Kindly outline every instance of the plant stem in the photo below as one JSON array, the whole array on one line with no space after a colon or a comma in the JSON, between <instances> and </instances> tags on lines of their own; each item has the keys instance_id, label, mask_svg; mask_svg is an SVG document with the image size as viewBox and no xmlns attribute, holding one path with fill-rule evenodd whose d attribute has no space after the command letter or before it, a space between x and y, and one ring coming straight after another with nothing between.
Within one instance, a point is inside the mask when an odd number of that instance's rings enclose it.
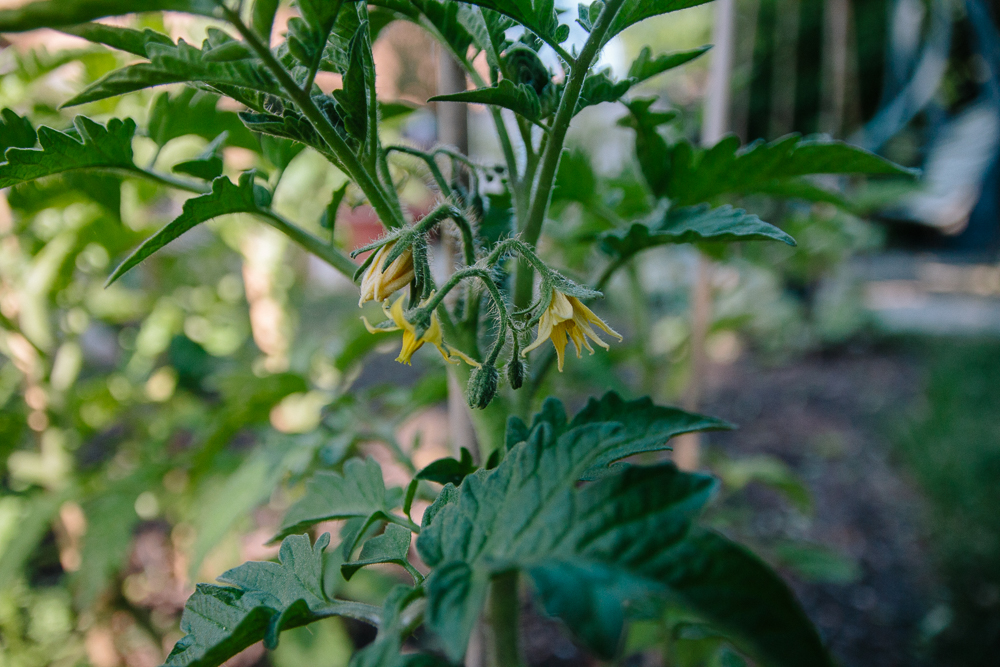
<instances>
[{"instance_id":1,"label":"plant stem","mask_svg":"<svg viewBox=\"0 0 1000 667\"><path fill-rule=\"evenodd\" d=\"M177 178L149 170L138 168L135 170L128 170L124 172L132 175L136 175L156 183L177 189L197 194L207 194L211 192L211 187L203 184L192 181Z\"/></svg>"},{"instance_id":2,"label":"plant stem","mask_svg":"<svg viewBox=\"0 0 1000 667\"><path fill-rule=\"evenodd\" d=\"M309 93L300 89L290 75L272 53L242 21L238 14L223 6L226 18L237 30L248 44L257 54L276 78L281 86L296 104L330 148L348 173L365 195L386 227L395 228L403 226L404 222L397 214L377 182L361 163L358 158L330 122L313 102Z\"/></svg>"},{"instance_id":3,"label":"plant stem","mask_svg":"<svg viewBox=\"0 0 1000 667\"><path fill-rule=\"evenodd\" d=\"M606 35L615 16L625 0L608 0L595 26L576 61L572 63L570 75L556 114L542 160L539 176L527 220L522 221L522 239L532 246L537 243L550 204L551 194L568 129L575 112L582 88L590 67L602 47ZM517 307L524 307L531 299L534 271L522 261L518 266L514 302Z\"/></svg>"},{"instance_id":4,"label":"plant stem","mask_svg":"<svg viewBox=\"0 0 1000 667\"><path fill-rule=\"evenodd\" d=\"M524 663L520 650L519 637L519 616L520 606L518 586L518 571L511 571L495 577L491 584L490 597L490 620L491 630L490 663L491 667L522 667Z\"/></svg>"},{"instance_id":5,"label":"plant stem","mask_svg":"<svg viewBox=\"0 0 1000 667\"><path fill-rule=\"evenodd\" d=\"M263 211L258 214L271 226L289 237L310 252L326 262L353 281L353 276L357 267L351 260L322 240L305 231L272 211Z\"/></svg>"}]
</instances>

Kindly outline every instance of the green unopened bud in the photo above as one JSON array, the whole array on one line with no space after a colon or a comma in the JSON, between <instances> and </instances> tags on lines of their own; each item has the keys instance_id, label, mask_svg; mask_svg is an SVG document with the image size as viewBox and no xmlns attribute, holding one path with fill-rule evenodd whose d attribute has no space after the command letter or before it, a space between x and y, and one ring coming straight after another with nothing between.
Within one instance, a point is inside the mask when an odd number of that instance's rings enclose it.
<instances>
[{"instance_id":1,"label":"green unopened bud","mask_svg":"<svg viewBox=\"0 0 1000 667\"><path fill-rule=\"evenodd\" d=\"M514 355L508 363L506 368L508 380L512 388L516 390L522 387L527 371L526 362L518 355Z\"/></svg>"},{"instance_id":2,"label":"green unopened bud","mask_svg":"<svg viewBox=\"0 0 1000 667\"><path fill-rule=\"evenodd\" d=\"M499 374L495 366L491 364L486 364L473 370L470 376L468 387L468 402L471 408L485 409L495 396L498 388Z\"/></svg>"}]
</instances>

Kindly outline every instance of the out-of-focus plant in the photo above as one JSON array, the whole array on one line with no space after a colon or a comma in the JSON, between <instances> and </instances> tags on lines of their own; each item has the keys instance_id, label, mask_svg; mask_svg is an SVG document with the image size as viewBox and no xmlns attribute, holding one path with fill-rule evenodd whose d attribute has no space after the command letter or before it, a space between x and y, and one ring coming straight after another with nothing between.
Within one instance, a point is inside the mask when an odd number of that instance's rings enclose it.
<instances>
[{"instance_id":1,"label":"out-of-focus plant","mask_svg":"<svg viewBox=\"0 0 1000 667\"><path fill-rule=\"evenodd\" d=\"M26 280L5 308L8 399L23 385L5 458L12 496L6 497L2 572L16 581L8 608L53 609L44 631L21 630L12 611L12 636L59 643L58 613L68 618L67 602L33 599L24 584L53 571L77 571L77 605L88 610L118 570L136 523L166 518L175 544L191 540L183 519L200 523L185 553L200 563L231 525L286 481L306 481L278 528L279 562L247 562L189 597L167 665L218 665L257 642L274 649L283 631L344 616L376 627L376 640L351 658L353 665L431 665L460 663L482 618L493 665L522 665L518 620L521 575L531 581L536 600L594 654L607 660L621 653L626 622L672 614L718 639L712 647L774 665L828 665L821 641L781 579L750 552L698 522L717 482L668 464L619 464L628 457L667 450L675 434L730 428L724 421L606 393L569 417L560 400L540 394L547 374L568 367L566 355L623 338L590 307L615 274L652 247L694 243L717 257L734 241L795 241L776 227L723 201L730 195L760 194L825 201L833 196L804 177L820 173L907 174L904 170L865 151L821 138L796 136L743 148L731 137L706 150L661 132L675 115L652 99L628 95L633 86L700 56L706 49L658 54L644 49L620 81L594 65L609 39L641 20L700 4L701 0L609 0L580 6L576 20L587 36L578 47L565 47L570 30L551 2L300 1L283 40L273 35L277 1L157 0L142 7L210 18L201 49L159 31L90 22L133 11L127 2L38 2L0 13L0 33L52 27L133 55L140 61L109 71L66 102L109 117L102 123L80 115L64 130L39 125L5 110L0 187L11 187L11 258L10 280ZM459 62L477 88L434 99L488 106L505 162L483 166L445 146L426 151L392 141L381 121L401 109L377 95L373 41L395 19L419 24ZM398 361L408 364L434 349L467 384L480 450L418 470L394 436L399 419L442 393L434 375L407 396L347 393L349 368L388 332L403 332ZM337 321L341 353L303 363L291 341L296 277L283 257L288 239L360 285L361 300L382 302L383 319L367 309L363 328ZM601 103L623 103L643 178L627 184L628 198L609 199L565 146L568 127L582 109ZM137 572L125 580L123 605L160 612L129 615L148 633L168 626L153 598L170 596L170 586ZM351 254L371 253L358 267L347 254L340 224L345 203L370 205L386 233ZM295 159L343 184L318 200L301 187L292 206L281 201ZM429 213L414 217L399 194L415 160L439 197ZM374 565L397 565L410 579L382 593L350 589L356 573ZM407 477L404 487L389 487L375 458L352 458L361 442L380 440ZM458 262L448 276L431 271L431 241L448 229L457 236ZM164 84L187 84L185 92L159 94L146 114L112 100ZM158 217L165 207L172 220L145 240L100 283L108 263L145 234L134 221ZM574 201L588 211L585 230L554 220L553 201ZM109 438L117 441L111 461L94 460L87 450ZM338 550L318 525L343 520ZM575 278L555 267L580 267L583 259L595 270ZM173 141L194 136L202 140L185 156ZM234 252L226 253L203 232L206 222ZM416 499L433 501L416 523L412 512ZM318 84L321 73L340 80L331 93ZM81 368L85 355L116 371ZM177 208L165 192L193 194ZM242 294L234 257L242 255Z\"/></svg>"}]
</instances>

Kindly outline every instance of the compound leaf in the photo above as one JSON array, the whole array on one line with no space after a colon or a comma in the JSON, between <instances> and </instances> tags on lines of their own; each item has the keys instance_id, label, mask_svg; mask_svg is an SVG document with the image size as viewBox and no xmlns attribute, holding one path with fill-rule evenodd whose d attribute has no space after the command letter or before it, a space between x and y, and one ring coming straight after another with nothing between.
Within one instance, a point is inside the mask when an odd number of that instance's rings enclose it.
<instances>
[{"instance_id":1,"label":"compound leaf","mask_svg":"<svg viewBox=\"0 0 1000 667\"><path fill-rule=\"evenodd\" d=\"M218 579L229 586L199 584L185 606L180 626L186 634L175 646L167 658L165 667L216 667L252 644L264 640L265 646L272 649L277 645L279 633L327 617L340 614L353 604L328 599L323 589L323 552L330 540L329 534L324 534L312 545L307 535L291 536L282 542L278 562L249 562L226 572Z\"/></svg>"},{"instance_id":2,"label":"compound leaf","mask_svg":"<svg viewBox=\"0 0 1000 667\"><path fill-rule=\"evenodd\" d=\"M733 242L771 240L780 241L795 246L795 240L782 230L741 209L726 205L714 209L706 205L673 209L664 214L661 221L654 224L635 223L627 230L608 232L601 237L601 248L609 254L625 259L645 249L668 244L711 242Z\"/></svg>"},{"instance_id":3,"label":"compound leaf","mask_svg":"<svg viewBox=\"0 0 1000 667\"><path fill-rule=\"evenodd\" d=\"M114 282L145 259L197 225L219 216L234 213L258 213L266 209L270 202L270 194L261 186L254 184L254 171L249 171L242 174L237 185L224 176L214 179L210 193L188 199L184 204L181 215L169 223L149 238L116 268L108 280L108 285Z\"/></svg>"},{"instance_id":4,"label":"compound leaf","mask_svg":"<svg viewBox=\"0 0 1000 667\"><path fill-rule=\"evenodd\" d=\"M661 196L667 196L677 205L696 204L726 193L744 194L766 190L780 181L815 174L853 174L914 176L916 172L899 166L866 150L821 136L804 137L793 134L769 143L756 142L741 149L738 138L730 135L708 150L695 148L689 141L681 141L670 148L665 160L671 164L669 181Z\"/></svg>"},{"instance_id":5,"label":"compound leaf","mask_svg":"<svg viewBox=\"0 0 1000 667\"><path fill-rule=\"evenodd\" d=\"M132 65L111 72L65 103L65 108L117 96L160 85L185 82L198 82L214 86L228 86L266 93L280 97L281 92L270 72L258 61L249 59L219 62L210 61L203 56L212 49L207 39L204 45L205 52L181 40L175 45L148 43L145 48L150 62Z\"/></svg>"},{"instance_id":6,"label":"compound leaf","mask_svg":"<svg viewBox=\"0 0 1000 667\"><path fill-rule=\"evenodd\" d=\"M131 171L140 171L133 161L132 140L136 130L136 123L131 119L111 119L106 126L79 115L74 121L73 130L59 131L45 126L38 128L39 149L16 146L8 149L5 154L6 162L0 164L0 188L5 188L23 182L78 169L103 169ZM15 124L16 134L4 135L6 142L12 139L27 145L29 135L23 120L5 113L3 118L6 125Z\"/></svg>"},{"instance_id":7,"label":"compound leaf","mask_svg":"<svg viewBox=\"0 0 1000 667\"><path fill-rule=\"evenodd\" d=\"M368 23L364 22L351 39L348 49L348 66L343 78L343 85L341 89L333 91L340 115L349 134L363 145L368 137L369 89L367 83L366 51L368 50Z\"/></svg>"},{"instance_id":8,"label":"compound leaf","mask_svg":"<svg viewBox=\"0 0 1000 667\"><path fill-rule=\"evenodd\" d=\"M468 91L432 97L429 101L436 102L459 102L492 105L508 109L531 121L539 121L541 114L541 103L535 90L529 85L525 83L516 84L504 78L497 86L481 88Z\"/></svg>"},{"instance_id":9,"label":"compound leaf","mask_svg":"<svg viewBox=\"0 0 1000 667\"><path fill-rule=\"evenodd\" d=\"M44 0L39 2L34 2L15 9L0 10L0 32L20 32L48 27L70 26L106 17L131 14L137 11L178 11L209 16L213 16L218 5L212 0L145 0L138 7L134 0Z\"/></svg>"},{"instance_id":10,"label":"compound leaf","mask_svg":"<svg viewBox=\"0 0 1000 667\"><path fill-rule=\"evenodd\" d=\"M527 439L513 446L497 469L470 474L457 489L449 484L427 512L417 546L422 559L433 568L427 582L429 628L440 637L450 660L460 660L492 576L516 569L530 574L544 608L561 619L602 658L612 657L618 650L629 603L663 597L684 603L729 634L740 647L770 665L829 665L818 636L786 587L776 575L723 537L691 530L691 523L716 486L711 477L680 472L671 463L650 467L624 467L622 471L581 486L579 480L621 448L623 433L632 432L635 443L649 436L633 423L659 412L646 401L626 403L607 397L592 403L570 423L558 403L548 403L536 417ZM769 594L766 605L743 602L766 590ZM709 556L691 556L708 545ZM622 421L600 421L613 414ZM737 575L753 575L752 582Z\"/></svg>"},{"instance_id":11,"label":"compound leaf","mask_svg":"<svg viewBox=\"0 0 1000 667\"><path fill-rule=\"evenodd\" d=\"M290 508L275 539L304 530L319 522L336 519L364 518L369 522L388 515L402 500L401 490L397 488L387 491L379 464L373 459L364 460L356 458L344 463L343 474L327 471L319 471L308 481L304 497Z\"/></svg>"}]
</instances>

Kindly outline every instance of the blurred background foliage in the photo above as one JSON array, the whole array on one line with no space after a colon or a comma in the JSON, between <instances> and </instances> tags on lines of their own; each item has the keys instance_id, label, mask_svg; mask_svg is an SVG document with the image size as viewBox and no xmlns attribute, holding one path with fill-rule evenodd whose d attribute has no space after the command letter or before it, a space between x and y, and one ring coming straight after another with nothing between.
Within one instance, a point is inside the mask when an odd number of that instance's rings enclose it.
<instances>
[{"instance_id":1,"label":"blurred background foliage","mask_svg":"<svg viewBox=\"0 0 1000 667\"><path fill-rule=\"evenodd\" d=\"M1000 528L991 512L1000 504L1000 369L994 337L1000 332L995 159L999 144L995 3L936 0L738 0L730 128L746 141L822 131L853 140L927 174L918 187L841 181L842 200L816 204L757 196L732 200L789 231L800 245L750 244L712 254L711 308L702 391L705 411L741 424L743 431L709 439L705 464L724 480L711 520L782 567L845 665L993 665L1000 641ZM160 186L115 176L67 175L7 190L0 208L0 665L157 665L178 637L177 620L191 587L245 560L274 557L268 541L306 474L362 452L379 458L389 481L450 453L444 372L429 354L407 369L391 361L396 341L369 336L357 318L355 287L266 227L236 215L187 234L108 289L108 271L141 240L178 213L184 198ZM626 342L550 375L540 395L556 394L572 405L608 388L680 403L692 386L690 310L698 257L689 247L655 249L609 285L602 309ZM166 169L197 156L224 130L226 174L255 166L267 175L282 215L312 225L345 177L322 160L281 140L258 138L209 94L170 88L87 105L81 112L100 120L131 115L151 131L135 140L136 161ZM594 235L651 211L620 108L604 104L581 113L562 166L547 254L571 274L588 276ZM125 60L56 32L9 38L0 54L0 104L52 127L67 128L73 118L58 105ZM376 44L381 94L417 108L385 122L389 133L424 148L434 142L435 57L428 38L412 27L394 22ZM629 640L633 664L732 665L740 659L690 619L670 617L636 625ZM237 664L346 664L353 648L372 640L364 626L335 620L286 634L275 654L250 649ZM713 8L709 5L641 24L607 47L606 64L619 73L647 43L693 49L711 40ZM698 140L708 59L704 58L644 85L680 112L664 136ZM527 646L533 665L585 664L579 650L538 617ZM378 221L349 197L333 232L346 247L361 246L379 233ZM390 573L368 570L328 585L364 601L393 584ZM210 23L148 16L132 22L199 42ZM488 164L497 154L480 109L470 111L472 152ZM427 210L434 195L416 164L403 195L412 211Z\"/></svg>"}]
</instances>

